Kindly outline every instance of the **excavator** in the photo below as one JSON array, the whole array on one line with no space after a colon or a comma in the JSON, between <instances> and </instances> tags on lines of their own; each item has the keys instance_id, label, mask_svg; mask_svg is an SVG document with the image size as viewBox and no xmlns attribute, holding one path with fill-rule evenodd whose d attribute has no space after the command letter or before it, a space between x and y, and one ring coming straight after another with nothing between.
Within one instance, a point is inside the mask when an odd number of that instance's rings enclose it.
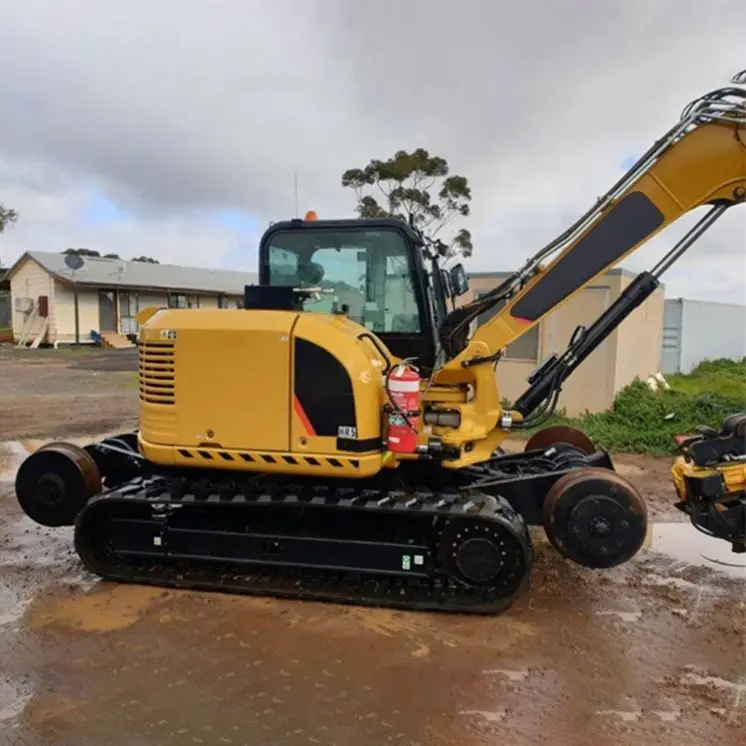
<instances>
[{"instance_id":1,"label":"excavator","mask_svg":"<svg viewBox=\"0 0 746 746\"><path fill-rule=\"evenodd\" d=\"M259 244L259 284L246 286L241 308L143 309L139 315L139 424L137 430L80 446L67 442L49 442L20 465L15 484L18 503L30 518L45 526L72 526L75 551L85 567L99 577L120 582L406 609L488 614L506 611L529 587L535 552L529 528L543 529L553 549L570 562L600 571L630 561L643 546L649 526L644 495L615 469L610 454L578 429L546 426L567 377L659 286L662 273L728 210L746 202L746 69L724 86L689 103L678 119L581 218L487 294L466 303L468 280L462 263L446 271L437 245L414 226L398 219L289 219L269 225ZM702 206L709 209L651 270L640 273L594 323L576 330L565 353L549 355L528 377L526 391L509 407L498 393L499 364L506 348L607 271L682 216ZM700 432L682 440L672 475L681 507L699 529L742 547L746 497L745 414L724 423L722 432ZM505 439L530 428L533 432L520 452L505 450Z\"/></svg>"}]
</instances>

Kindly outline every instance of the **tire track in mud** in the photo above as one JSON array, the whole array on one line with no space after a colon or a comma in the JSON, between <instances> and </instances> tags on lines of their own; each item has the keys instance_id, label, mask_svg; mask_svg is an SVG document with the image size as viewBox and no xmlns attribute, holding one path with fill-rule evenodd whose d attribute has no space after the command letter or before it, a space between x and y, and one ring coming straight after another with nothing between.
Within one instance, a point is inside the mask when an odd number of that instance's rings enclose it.
<instances>
[{"instance_id":1,"label":"tire track in mud","mask_svg":"<svg viewBox=\"0 0 746 746\"><path fill-rule=\"evenodd\" d=\"M334 743L356 746L373 742L487 746L498 736L517 744L545 743L550 733L554 744L596 743L603 737L617 744L736 744L746 703L734 668L744 660L742 585L720 568L705 567L691 550L694 529L681 522L675 526L690 561L649 551L625 567L597 574L569 564L551 552L536 531L538 551L532 587L508 615L497 618L467 618L152 589L101 583L80 570L71 547L71 530L40 528L21 515L10 494L13 474L23 456L46 441L30 440L0 448L0 567L1 659L6 670L0 680L0 718L22 744L79 744L87 734L104 741L126 728L133 744L240 743L241 732L263 733L267 744ZM318 723L318 712L331 712L329 722ZM181 715L170 702L180 701Z\"/></svg>"}]
</instances>

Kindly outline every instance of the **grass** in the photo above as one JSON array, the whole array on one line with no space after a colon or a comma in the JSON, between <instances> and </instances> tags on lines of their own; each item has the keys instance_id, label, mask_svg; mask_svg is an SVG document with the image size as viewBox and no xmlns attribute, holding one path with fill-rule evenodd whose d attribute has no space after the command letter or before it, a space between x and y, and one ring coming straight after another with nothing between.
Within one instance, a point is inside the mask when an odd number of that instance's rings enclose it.
<instances>
[{"instance_id":1,"label":"grass","mask_svg":"<svg viewBox=\"0 0 746 746\"><path fill-rule=\"evenodd\" d=\"M582 429L599 445L611 451L667 456L676 452L673 435L693 432L696 426L703 425L719 429L725 417L735 412L746 410L746 358L737 361L724 359L706 361L698 365L689 375L673 375L666 378L671 390L652 391L643 381L635 380L619 392L610 410L570 419L559 412L541 427L553 424L566 424Z\"/></svg>"}]
</instances>

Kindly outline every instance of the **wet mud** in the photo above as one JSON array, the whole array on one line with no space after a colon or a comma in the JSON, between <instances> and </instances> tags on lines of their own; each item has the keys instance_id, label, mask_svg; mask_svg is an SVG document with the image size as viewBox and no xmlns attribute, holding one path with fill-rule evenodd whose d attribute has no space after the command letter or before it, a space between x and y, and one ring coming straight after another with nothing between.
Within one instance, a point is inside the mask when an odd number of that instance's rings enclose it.
<instances>
[{"instance_id":1,"label":"wet mud","mask_svg":"<svg viewBox=\"0 0 746 746\"><path fill-rule=\"evenodd\" d=\"M533 533L537 552L530 589L506 615L492 617L428 614L169 590L101 582L82 570L72 549L72 530L40 528L22 515L12 496L12 478L22 457L50 438L23 436L0 445L0 744L31 746L187 746L195 744L366 746L487 746L511 744L690 746L742 744L746 720L746 568L725 544L701 535L669 508L674 496L663 480L669 466L626 457L616 459L641 486L650 483L652 526L649 545L631 563L610 571L590 572L562 560L537 531Z\"/></svg>"}]
</instances>

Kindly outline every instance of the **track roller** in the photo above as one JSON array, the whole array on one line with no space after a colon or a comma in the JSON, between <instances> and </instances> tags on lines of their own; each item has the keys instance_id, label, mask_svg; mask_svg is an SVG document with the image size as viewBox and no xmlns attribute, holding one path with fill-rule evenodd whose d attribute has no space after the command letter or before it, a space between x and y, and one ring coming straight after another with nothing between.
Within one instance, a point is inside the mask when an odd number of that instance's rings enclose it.
<instances>
[{"instance_id":1,"label":"track roller","mask_svg":"<svg viewBox=\"0 0 746 746\"><path fill-rule=\"evenodd\" d=\"M588 467L569 472L556 481L547 494L543 508L543 522L547 536L554 547L567 558L580 565L596 569L613 567L631 559L643 545L647 531L647 507L639 491L627 480L617 473L603 468Z\"/></svg>"},{"instance_id":2,"label":"track roller","mask_svg":"<svg viewBox=\"0 0 746 746\"><path fill-rule=\"evenodd\" d=\"M64 442L52 442L41 447L23 461L18 471L15 484L16 496L21 507L30 518L41 525L52 527L73 525L75 518L91 497L102 491L101 473L91 455L76 445Z\"/></svg>"},{"instance_id":3,"label":"track roller","mask_svg":"<svg viewBox=\"0 0 746 746\"><path fill-rule=\"evenodd\" d=\"M572 445L588 455L593 454L596 450L594 443L585 433L578 429L567 426L558 425L541 429L532 435L527 442L524 451L540 450L544 450L561 443Z\"/></svg>"}]
</instances>

